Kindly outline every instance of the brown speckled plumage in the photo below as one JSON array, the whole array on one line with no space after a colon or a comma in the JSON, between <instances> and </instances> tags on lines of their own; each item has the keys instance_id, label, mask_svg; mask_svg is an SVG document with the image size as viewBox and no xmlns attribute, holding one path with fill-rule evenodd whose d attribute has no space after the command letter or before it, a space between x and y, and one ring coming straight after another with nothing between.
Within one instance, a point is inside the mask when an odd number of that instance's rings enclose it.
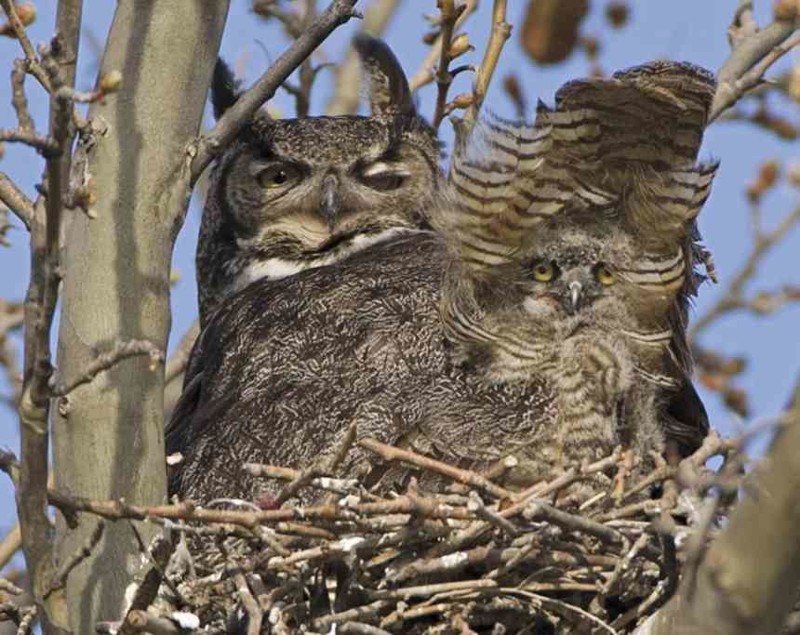
<instances>
[{"instance_id":1,"label":"brown speckled plumage","mask_svg":"<svg viewBox=\"0 0 800 635\"><path fill-rule=\"evenodd\" d=\"M265 486L240 470L244 462L265 462L303 468L322 453L332 452L351 420L357 420L359 434L405 445L464 464L497 460L505 443L536 437L536 428L546 422L550 398L538 384L495 385L449 361L450 351L437 315L445 251L438 237L422 232L356 254L336 265L303 272L285 280L256 282L219 308L193 351L184 392L166 438L169 452L181 451L185 458L171 478L170 492L199 500L235 496L253 499Z\"/></svg>"},{"instance_id":2,"label":"brown speckled plumage","mask_svg":"<svg viewBox=\"0 0 800 635\"><path fill-rule=\"evenodd\" d=\"M371 116L314 117L276 120L261 111L217 161L211 173L197 251L197 268L201 326L222 299L260 277L281 278L309 268L327 265L360 249L364 241L385 239L394 232L427 226L425 211L438 191L440 147L433 131L416 113L402 68L385 43L361 35L356 41L370 88ZM212 98L218 115L236 100L236 84L221 61L215 71Z\"/></svg>"}]
</instances>

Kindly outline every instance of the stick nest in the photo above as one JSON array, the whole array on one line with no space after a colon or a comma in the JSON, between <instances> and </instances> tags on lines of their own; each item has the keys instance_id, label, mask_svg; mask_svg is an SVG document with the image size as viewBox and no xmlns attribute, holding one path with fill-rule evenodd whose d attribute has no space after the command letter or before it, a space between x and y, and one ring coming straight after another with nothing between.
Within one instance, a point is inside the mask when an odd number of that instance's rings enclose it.
<instances>
[{"instance_id":1,"label":"stick nest","mask_svg":"<svg viewBox=\"0 0 800 635\"><path fill-rule=\"evenodd\" d=\"M498 484L502 472L516 467L511 457L492 474L479 474L369 440L358 442L390 462L402 462L421 478L432 471L444 485L436 491L425 491L417 484L425 479L412 477L402 491L377 492L362 480L321 473L317 465L304 472L275 466L249 465L245 469L264 478L288 481L277 497L255 504L236 500L215 501L206 507L221 507L216 523L167 520L163 534L149 547L150 573L158 572L157 594L149 591L146 574L122 623L115 624L114 632L381 633L628 633L667 601L677 585L682 562L690 560L695 508L701 503L695 486L679 489L680 472L692 473L694 481L711 478L702 465L722 447L718 439L673 468L658 457L640 457L619 450L597 463L572 466L523 491L508 491ZM314 506L291 505L296 496L309 489L320 503ZM713 508L702 541L713 531L720 507ZM223 522L229 509L232 522Z\"/></svg>"}]
</instances>

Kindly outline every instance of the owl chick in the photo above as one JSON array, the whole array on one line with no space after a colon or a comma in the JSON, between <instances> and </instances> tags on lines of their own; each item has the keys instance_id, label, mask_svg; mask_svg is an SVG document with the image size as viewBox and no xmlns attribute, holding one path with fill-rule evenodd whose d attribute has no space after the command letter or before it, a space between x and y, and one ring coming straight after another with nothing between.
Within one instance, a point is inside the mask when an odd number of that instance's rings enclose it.
<instances>
[{"instance_id":1,"label":"owl chick","mask_svg":"<svg viewBox=\"0 0 800 635\"><path fill-rule=\"evenodd\" d=\"M201 225L197 256L197 268L201 326L222 299L260 278L278 279L308 269L330 264L369 245L426 225L424 211L438 188L440 147L432 129L416 114L407 81L398 61L384 42L361 35L355 41L370 88L371 116L314 117L276 120L261 111L220 158L213 170ZM212 101L218 117L237 100L237 87L228 68L220 61L216 67L212 87Z\"/></svg>"},{"instance_id":2,"label":"owl chick","mask_svg":"<svg viewBox=\"0 0 800 635\"><path fill-rule=\"evenodd\" d=\"M695 219L709 193L717 163L695 164L715 86L712 75L687 63L655 62L617 73L612 78L570 81L557 92L554 111L540 103L535 124L528 126L491 118L472 133L455 157L450 174L461 213L443 215L441 219L454 242L459 269L449 297L464 315L481 313L465 290L471 284L492 287L492 269L517 261L552 234L550 223L578 224L587 230L592 224L606 232L602 239L607 246L622 241L628 251L626 263L617 266L616 277L636 292L623 299L631 323L624 329L637 354L639 375L663 386L668 394L660 413L675 451L685 453L700 443L708 428L706 415L690 383L691 357L686 339L686 322L689 304L702 278L694 269L704 260Z\"/></svg>"},{"instance_id":3,"label":"owl chick","mask_svg":"<svg viewBox=\"0 0 800 635\"><path fill-rule=\"evenodd\" d=\"M705 168L694 165L705 123L704 110L687 104L709 104L714 85L707 75L678 64L643 67L614 78L567 85L557 95L555 110L541 107L535 125L525 126L491 119L461 140L451 166L452 191L438 200L433 216L437 232L396 236L329 266L305 271L281 280L260 279L226 301L208 322L190 359L185 394L168 431L167 448L184 456L169 480L171 493L201 501L230 496L253 498L271 486L246 475L240 467L248 461L301 467L333 452L353 420L361 434L480 470L513 453L523 464L511 483L522 485L542 477L552 466L605 454L621 442L659 448L667 418L678 395L693 413L703 412L676 348L683 335L674 314L681 312L696 259L691 245L694 219L710 184ZM665 133L657 144L639 133L624 150L618 134L625 129L631 100L642 115L678 117L679 142ZM344 469L352 473L372 470L372 479L388 484L407 475L358 450L352 452ZM570 105L605 80L596 107ZM664 236L646 237L645 213ZM669 194L674 210L654 199ZM687 427L702 428L704 422L682 420ZM673 84L682 73L688 82Z\"/></svg>"}]
</instances>

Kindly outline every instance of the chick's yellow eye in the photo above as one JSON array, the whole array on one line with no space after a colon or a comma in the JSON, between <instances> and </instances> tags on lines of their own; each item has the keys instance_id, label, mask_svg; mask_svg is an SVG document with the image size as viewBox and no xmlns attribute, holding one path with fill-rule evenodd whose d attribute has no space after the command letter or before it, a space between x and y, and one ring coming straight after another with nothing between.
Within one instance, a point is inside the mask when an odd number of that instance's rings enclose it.
<instances>
[{"instance_id":1,"label":"chick's yellow eye","mask_svg":"<svg viewBox=\"0 0 800 635\"><path fill-rule=\"evenodd\" d=\"M598 282L605 286L613 285L617 280L616 276L609 268L602 264L598 264L595 270L595 276Z\"/></svg>"},{"instance_id":2,"label":"chick's yellow eye","mask_svg":"<svg viewBox=\"0 0 800 635\"><path fill-rule=\"evenodd\" d=\"M552 263L547 263L544 262L536 264L533 268L533 275L535 280L539 282L549 282L553 279L555 271Z\"/></svg>"}]
</instances>

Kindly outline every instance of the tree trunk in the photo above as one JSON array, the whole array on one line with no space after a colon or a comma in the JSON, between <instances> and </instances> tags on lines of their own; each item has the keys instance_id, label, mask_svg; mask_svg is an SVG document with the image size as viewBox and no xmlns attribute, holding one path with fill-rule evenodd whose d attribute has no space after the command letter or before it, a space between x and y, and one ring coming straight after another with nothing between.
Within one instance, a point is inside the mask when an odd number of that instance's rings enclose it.
<instances>
[{"instance_id":1,"label":"tree trunk","mask_svg":"<svg viewBox=\"0 0 800 635\"><path fill-rule=\"evenodd\" d=\"M228 9L229 1L197 2L190 0L119 0L101 66L101 75L116 69L122 73L121 91L92 106L89 116L107 130L87 152L91 189L96 197L91 209L94 219L76 209L66 223L63 298L58 347L58 369L67 384L82 373L92 359L121 340L148 340L165 352L170 326L169 277L174 239L185 215L190 187L188 148L198 133L207 92ZM54 461L57 487L81 496L100 499L121 498L144 505L163 502L166 492L163 434L163 365L150 372L148 357L128 358L59 402L54 422ZM71 574L68 595L72 625L76 633L93 633L96 621L119 619L125 589L140 558L132 529L127 523L111 524L90 557ZM61 561L84 546L96 522L86 517L77 531L66 531L63 521L59 523L59 554ZM141 527L145 539L153 534L146 524Z\"/></svg>"}]
</instances>

